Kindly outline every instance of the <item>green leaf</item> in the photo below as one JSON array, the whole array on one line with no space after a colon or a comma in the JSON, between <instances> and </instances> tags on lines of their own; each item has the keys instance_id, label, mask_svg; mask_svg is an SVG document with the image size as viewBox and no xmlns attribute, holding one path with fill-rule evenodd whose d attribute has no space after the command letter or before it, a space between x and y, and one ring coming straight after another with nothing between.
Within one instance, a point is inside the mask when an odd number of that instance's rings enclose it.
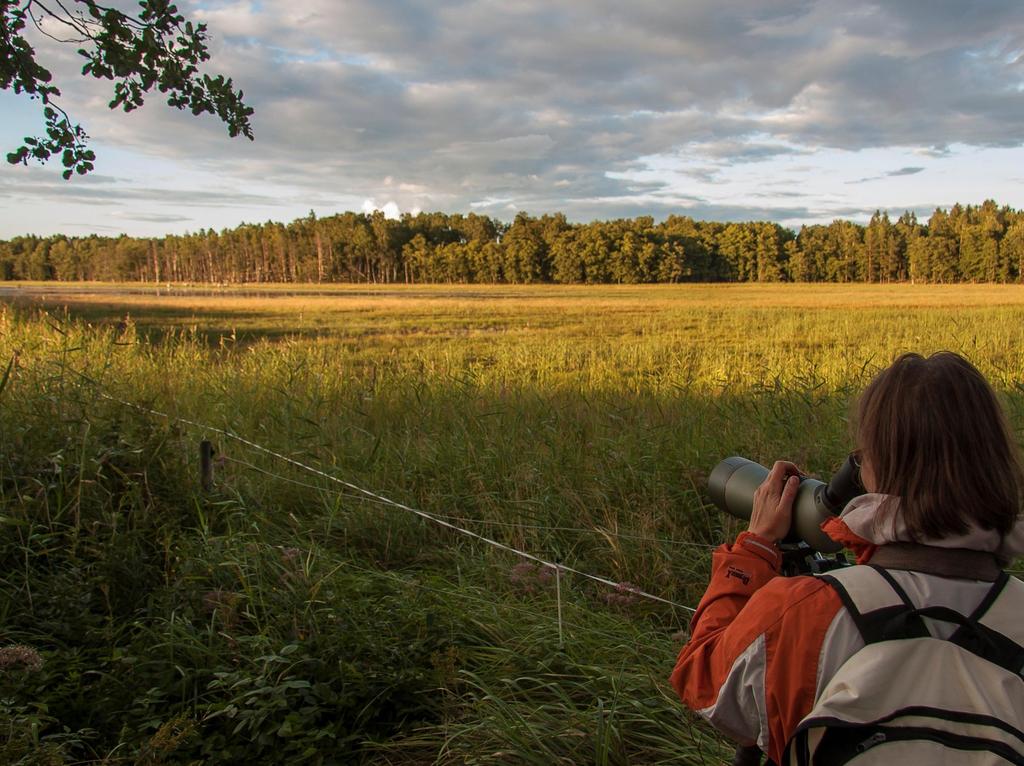
<instances>
[{"instance_id":1,"label":"green leaf","mask_svg":"<svg viewBox=\"0 0 1024 766\"><path fill-rule=\"evenodd\" d=\"M140 0L133 15L90 0L79 0L45 11L59 20L88 25L90 31L75 49L86 60L81 69L82 76L112 80L113 94L108 106L128 112L143 105L145 95L155 88L168 94L167 102L178 108L189 108L195 115L212 112L226 125L231 136L243 133L252 138L249 116L253 111L243 103L241 92L234 91L230 79L201 72L197 65L210 59L205 24L189 22L169 0ZM0 83L3 87L39 100L44 104L45 137L27 140L25 151L7 153L9 163L23 162L30 156L43 163L60 152L64 167L80 174L92 170L93 153L85 153L86 134L59 109L48 106L50 99L60 95L60 90L49 83L53 74L35 61L35 50L23 35L32 2L3 1L5 65L0 65Z\"/></svg>"}]
</instances>

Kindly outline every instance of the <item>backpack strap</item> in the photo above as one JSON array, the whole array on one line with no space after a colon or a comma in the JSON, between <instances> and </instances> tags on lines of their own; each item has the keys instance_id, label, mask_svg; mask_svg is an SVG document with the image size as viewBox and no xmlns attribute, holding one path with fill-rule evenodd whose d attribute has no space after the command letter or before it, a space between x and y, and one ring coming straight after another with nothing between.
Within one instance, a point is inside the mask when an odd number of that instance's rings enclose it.
<instances>
[{"instance_id":1,"label":"backpack strap","mask_svg":"<svg viewBox=\"0 0 1024 766\"><path fill-rule=\"evenodd\" d=\"M1009 574L1002 572L999 578L976 609L960 625L949 640L965 649L1018 675L1024 675L1024 648L996 629L985 624L984 618L990 609L1003 594L1010 580ZM918 610L926 616L926 610ZM954 618L949 622L958 622Z\"/></svg>"},{"instance_id":2,"label":"backpack strap","mask_svg":"<svg viewBox=\"0 0 1024 766\"><path fill-rule=\"evenodd\" d=\"M886 569L868 564L834 571L820 577L833 587L851 617L866 644L895 639L926 637L930 635L921 617L915 613L916 608L903 589Z\"/></svg>"},{"instance_id":3,"label":"backpack strap","mask_svg":"<svg viewBox=\"0 0 1024 766\"><path fill-rule=\"evenodd\" d=\"M1024 612L1024 581L1015 577L1007 577L997 597L987 604L984 612L971 616L977 618L980 623L986 626L1006 635L1019 635L1021 628L1021 616Z\"/></svg>"},{"instance_id":4,"label":"backpack strap","mask_svg":"<svg viewBox=\"0 0 1024 766\"><path fill-rule=\"evenodd\" d=\"M996 582L1002 572L995 553L965 549L937 547L907 542L892 542L879 547L872 556L869 563L889 569L915 571L944 577L973 579L989 582Z\"/></svg>"},{"instance_id":5,"label":"backpack strap","mask_svg":"<svg viewBox=\"0 0 1024 766\"><path fill-rule=\"evenodd\" d=\"M835 589L866 644L892 640L930 637L924 618L946 622L959 626L947 640L966 650L1015 674L1024 676L1024 648L995 628L985 624L985 616L999 601L1011 578L1003 571L970 616L965 616L948 607L936 606L916 607L892 574L881 567L870 564L836 571L820 576Z\"/></svg>"},{"instance_id":6,"label":"backpack strap","mask_svg":"<svg viewBox=\"0 0 1024 766\"><path fill-rule=\"evenodd\" d=\"M867 645L848 660L832 683L792 734L782 764L837 766L857 759L877 745L928 740L935 746L956 749L962 761L975 751L978 756L993 754L1010 763L1024 764L1024 732L1019 731L1021 679L1024 675L1024 648L1010 637L1021 636L1020 616L1024 603L1024 583L1001 572L968 617L944 606L916 606L892 573L879 566L863 565L834 570L822 576L836 592ZM960 681L954 676L937 697L914 697L913 682L907 683L906 667L911 666L911 677L934 665L936 674L945 672L947 661L952 672L966 674ZM879 699L890 696L886 686L899 677L908 690L906 698L895 696L877 709L877 718L865 710L873 694ZM948 639L932 638L925 619L956 625ZM883 756L865 756L864 762L885 763L898 750L882 750ZM972 666L969 656L979 657ZM966 695L962 707L958 696Z\"/></svg>"}]
</instances>

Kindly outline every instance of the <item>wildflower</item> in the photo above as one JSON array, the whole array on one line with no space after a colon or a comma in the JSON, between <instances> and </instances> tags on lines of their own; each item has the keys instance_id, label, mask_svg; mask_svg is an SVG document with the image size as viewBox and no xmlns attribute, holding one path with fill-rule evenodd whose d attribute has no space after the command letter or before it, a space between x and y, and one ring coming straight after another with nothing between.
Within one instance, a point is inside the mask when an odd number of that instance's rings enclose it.
<instances>
[{"instance_id":1,"label":"wildflower","mask_svg":"<svg viewBox=\"0 0 1024 766\"><path fill-rule=\"evenodd\" d=\"M40 670L43 664L42 658L36 650L30 646L18 644L0 648L0 671L9 671L20 668L29 672L34 672Z\"/></svg>"},{"instance_id":2,"label":"wildflower","mask_svg":"<svg viewBox=\"0 0 1024 766\"><path fill-rule=\"evenodd\" d=\"M518 590L526 594L535 594L550 584L553 580L555 575L552 569L547 566L534 564L530 562L521 562L512 568L509 575L510 583Z\"/></svg>"},{"instance_id":3,"label":"wildflower","mask_svg":"<svg viewBox=\"0 0 1024 766\"><path fill-rule=\"evenodd\" d=\"M635 604L638 599L637 594L639 590L638 587L628 582L622 582L617 584L615 588L612 592L603 594L603 597L607 605L620 608L627 608Z\"/></svg>"},{"instance_id":4,"label":"wildflower","mask_svg":"<svg viewBox=\"0 0 1024 766\"><path fill-rule=\"evenodd\" d=\"M239 624L239 601L243 600L241 594L216 588L203 594L203 611L217 617L225 628L232 628Z\"/></svg>"},{"instance_id":5,"label":"wildflower","mask_svg":"<svg viewBox=\"0 0 1024 766\"><path fill-rule=\"evenodd\" d=\"M147 757L144 762L151 763L162 762L164 756L175 751L196 732L197 726L195 721L183 714L161 724L145 747L144 752Z\"/></svg>"},{"instance_id":6,"label":"wildflower","mask_svg":"<svg viewBox=\"0 0 1024 766\"><path fill-rule=\"evenodd\" d=\"M281 583L288 585L301 584L307 581L306 568L306 556L305 552L298 548L292 547L279 547L280 552L285 571L281 575Z\"/></svg>"}]
</instances>

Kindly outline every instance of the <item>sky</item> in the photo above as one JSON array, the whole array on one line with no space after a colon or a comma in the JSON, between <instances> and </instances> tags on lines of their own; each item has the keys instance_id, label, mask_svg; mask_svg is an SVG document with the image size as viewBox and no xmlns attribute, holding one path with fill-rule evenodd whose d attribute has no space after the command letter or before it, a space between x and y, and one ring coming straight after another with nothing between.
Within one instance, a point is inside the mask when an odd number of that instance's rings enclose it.
<instances>
[{"instance_id":1,"label":"sky","mask_svg":"<svg viewBox=\"0 0 1024 766\"><path fill-rule=\"evenodd\" d=\"M76 47L30 38L64 94L60 103L90 133L96 171L65 183L58 164L0 167L0 237L54 233L152 236L350 210L477 212L508 221L518 213L564 212L572 221L680 214L707 220L773 220L790 227L842 218L864 221L878 208L896 216L909 208L925 219L936 207L992 200L1024 208L1024 5L1018 0L892 0L876 3L837 0L371 0L180 0L182 13L209 26L212 55L206 70L231 76L253 109L254 141L230 137L217 118L172 110L156 92L133 114L109 110L111 83L81 77ZM42 128L41 106L5 90L0 93L0 146L6 154Z\"/></svg>"}]
</instances>

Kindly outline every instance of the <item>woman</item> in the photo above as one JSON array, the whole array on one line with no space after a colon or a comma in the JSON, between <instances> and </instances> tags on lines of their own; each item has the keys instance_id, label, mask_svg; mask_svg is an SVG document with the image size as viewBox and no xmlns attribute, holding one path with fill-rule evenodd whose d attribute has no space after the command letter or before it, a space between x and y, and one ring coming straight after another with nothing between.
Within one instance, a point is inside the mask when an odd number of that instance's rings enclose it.
<instances>
[{"instance_id":1,"label":"woman","mask_svg":"<svg viewBox=\"0 0 1024 766\"><path fill-rule=\"evenodd\" d=\"M945 352L926 357L905 353L872 381L858 402L856 439L863 483L867 491L821 527L831 537L853 551L858 562L884 566L916 605L945 607L969 615L987 595L1004 565L1024 552L1024 524L1018 523L1024 478L1018 453L993 390L974 367L955 353ZM792 463L777 461L755 495L749 529L714 553L710 585L693 618L691 638L680 654L670 681L685 704L742 745L754 744L780 764L788 742L842 665L866 644L835 587L820 577L778 577L782 558L777 544L789 530L799 471ZM935 622L927 627L937 638L948 638L954 629ZM1024 645L1024 623L1010 639Z\"/></svg>"}]
</instances>

